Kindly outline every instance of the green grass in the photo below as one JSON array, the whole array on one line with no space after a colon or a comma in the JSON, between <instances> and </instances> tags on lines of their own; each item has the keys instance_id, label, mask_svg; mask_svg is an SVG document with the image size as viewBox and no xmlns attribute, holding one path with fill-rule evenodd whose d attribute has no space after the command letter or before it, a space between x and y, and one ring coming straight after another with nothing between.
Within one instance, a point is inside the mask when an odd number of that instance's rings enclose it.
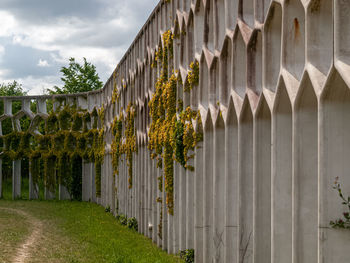
<instances>
[{"instance_id":1,"label":"green grass","mask_svg":"<svg viewBox=\"0 0 350 263\"><path fill-rule=\"evenodd\" d=\"M167 254L156 246L147 238L119 224L112 214L105 212L103 207L91 203L81 202L59 201L12 201L0 200L0 207L21 210L35 217L43 223L42 233L40 238L37 242L37 246L32 250L31 257L28 262L68 262L72 263L83 262L108 262L112 263L145 262L159 263L164 262L181 262L178 258ZM5 217L1 210L0 222L3 226L0 230L0 243L6 246L14 247L23 237L27 235L28 229L22 229L26 225L26 219L19 216L13 213L8 213ZM2 231L4 227L5 225L6 231Z\"/></svg>"}]
</instances>

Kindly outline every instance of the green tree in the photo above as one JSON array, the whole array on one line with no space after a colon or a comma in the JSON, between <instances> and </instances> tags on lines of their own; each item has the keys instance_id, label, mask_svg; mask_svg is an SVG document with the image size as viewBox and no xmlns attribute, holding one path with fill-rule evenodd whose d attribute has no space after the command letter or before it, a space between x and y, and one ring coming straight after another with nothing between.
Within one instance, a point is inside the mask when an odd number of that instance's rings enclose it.
<instances>
[{"instance_id":1,"label":"green tree","mask_svg":"<svg viewBox=\"0 0 350 263\"><path fill-rule=\"evenodd\" d=\"M64 76L60 79L64 82L64 86L62 88L55 86L52 91L49 88L48 92L51 94L69 94L73 93L86 92L103 88L103 84L100 80L99 76L96 71L96 67L91 63L87 61L85 57L84 60L83 65L81 65L75 61L75 58L69 58L69 67L62 67L60 71Z\"/></svg>"},{"instance_id":2,"label":"green tree","mask_svg":"<svg viewBox=\"0 0 350 263\"><path fill-rule=\"evenodd\" d=\"M27 92L23 90L22 84L18 83L17 81L13 81L6 84L4 83L0 85L0 96L23 96L27 95ZM12 123L11 119L5 119L2 123L2 127L3 135L10 133L12 130ZM12 106L12 112L15 113L21 110L21 102L19 101L13 101ZM21 118L21 126L25 128L26 130L29 126L31 120L23 118L22 120ZM0 115L4 114L4 103L1 99L0 102Z\"/></svg>"},{"instance_id":3,"label":"green tree","mask_svg":"<svg viewBox=\"0 0 350 263\"><path fill-rule=\"evenodd\" d=\"M14 82L4 83L0 84L0 96L23 96L27 95L27 92L23 90L22 84L21 84L16 81L12 81ZM12 170L12 161L4 157L2 165L2 170L3 176L5 180L11 178ZM10 118L4 119L1 124L2 124L2 128L3 136L12 132L12 120ZM12 106L12 112L15 113L21 110L21 101L13 101ZM21 168L23 176L28 176L28 164L29 166L28 160L23 160L23 164ZM27 129L30 124L30 118L23 118L20 120L22 128ZM4 104L3 100L0 100L0 115L4 114Z\"/></svg>"}]
</instances>

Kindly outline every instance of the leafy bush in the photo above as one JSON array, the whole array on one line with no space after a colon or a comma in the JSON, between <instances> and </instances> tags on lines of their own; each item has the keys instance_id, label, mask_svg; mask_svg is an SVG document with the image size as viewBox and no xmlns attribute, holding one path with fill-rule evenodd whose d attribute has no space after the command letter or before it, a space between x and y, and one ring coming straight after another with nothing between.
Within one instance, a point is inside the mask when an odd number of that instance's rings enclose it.
<instances>
[{"instance_id":1,"label":"leafy bush","mask_svg":"<svg viewBox=\"0 0 350 263\"><path fill-rule=\"evenodd\" d=\"M119 222L123 225L127 225L127 221L128 221L126 216L122 214L118 214L120 215L116 215L118 216L116 217Z\"/></svg>"},{"instance_id":2,"label":"leafy bush","mask_svg":"<svg viewBox=\"0 0 350 263\"><path fill-rule=\"evenodd\" d=\"M180 251L180 258L184 260L185 260L186 263L192 263L196 262L194 260L194 249L188 249Z\"/></svg>"},{"instance_id":3,"label":"leafy bush","mask_svg":"<svg viewBox=\"0 0 350 263\"><path fill-rule=\"evenodd\" d=\"M105 208L105 212L108 213L111 211L110 206L108 206Z\"/></svg>"},{"instance_id":4,"label":"leafy bush","mask_svg":"<svg viewBox=\"0 0 350 263\"><path fill-rule=\"evenodd\" d=\"M138 223L135 217L131 217L133 218L129 218L127 224L127 225L129 229L134 229L132 230L138 231Z\"/></svg>"}]
</instances>

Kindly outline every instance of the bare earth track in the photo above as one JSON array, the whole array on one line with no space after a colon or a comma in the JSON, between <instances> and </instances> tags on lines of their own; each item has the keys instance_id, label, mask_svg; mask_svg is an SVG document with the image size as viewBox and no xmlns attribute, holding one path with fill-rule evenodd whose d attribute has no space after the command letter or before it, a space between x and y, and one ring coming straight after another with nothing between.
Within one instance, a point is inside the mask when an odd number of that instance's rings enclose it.
<instances>
[{"instance_id":1,"label":"bare earth track","mask_svg":"<svg viewBox=\"0 0 350 263\"><path fill-rule=\"evenodd\" d=\"M30 257L31 253L31 251L34 247L37 242L40 238L42 233L41 234L42 226L42 222L29 214L21 210L9 208L1 208L0 206L0 209L19 214L27 219L29 223L30 233L29 235L19 247L17 248L13 258L10 262L15 263L25 263L28 258Z\"/></svg>"}]
</instances>

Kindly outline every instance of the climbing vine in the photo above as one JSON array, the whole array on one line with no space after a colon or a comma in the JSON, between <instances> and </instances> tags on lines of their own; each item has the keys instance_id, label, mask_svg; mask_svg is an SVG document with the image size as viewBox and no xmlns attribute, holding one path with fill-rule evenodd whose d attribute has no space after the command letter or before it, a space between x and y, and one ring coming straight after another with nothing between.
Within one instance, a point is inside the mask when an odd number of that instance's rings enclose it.
<instances>
[{"instance_id":1,"label":"climbing vine","mask_svg":"<svg viewBox=\"0 0 350 263\"><path fill-rule=\"evenodd\" d=\"M136 137L135 120L136 112L135 108L132 103L129 103L126 112L125 119L121 111L120 116L115 118L112 127L112 131L114 138L111 148L112 148L112 162L114 169L114 174L119 174L119 166L120 156L125 153L126 156L127 163L128 169L128 187L132 189L133 180L132 182L133 166L133 159L134 153L138 152L136 144ZM124 128L124 135L123 132L123 126Z\"/></svg>"},{"instance_id":2,"label":"climbing vine","mask_svg":"<svg viewBox=\"0 0 350 263\"><path fill-rule=\"evenodd\" d=\"M97 195L100 194L101 165L104 158L104 126L100 129L95 128L89 130L88 127L92 116L97 125L98 118L101 124L104 118L104 111L103 106L99 111L95 108L91 114L89 112L77 109L75 105L62 107L60 102L60 107L55 111L51 111L45 121L44 130L41 131L37 130L32 133L15 131L0 137L4 143L3 152L4 157L8 157L12 160L19 160L25 158L30 159L30 170L34 184L38 184L39 180L43 180L46 188L51 192L55 191L57 183L64 185L74 198L81 199L81 181L80 177L81 171L81 166L78 162L83 159L93 162L95 161L96 169L96 188Z\"/></svg>"},{"instance_id":3,"label":"climbing vine","mask_svg":"<svg viewBox=\"0 0 350 263\"><path fill-rule=\"evenodd\" d=\"M163 168L165 182L164 189L166 193L166 203L169 214L173 214L174 204L173 196L174 172L174 161L180 163L185 169L194 170L193 166L188 165L188 161L193 158L193 154L189 155L190 150L194 150L197 143L203 138L194 131L192 122L198 119L199 112L192 110L189 106L183 111L183 104L182 100L176 101L177 95L177 86L181 79L180 74L174 71L169 75L169 66L168 62L173 56L173 41L174 37L169 29L163 35L163 45L156 53L152 67L160 65L160 75L155 84L155 91L149 104L151 120L152 120L149 131L149 138L148 149L150 150L151 158L157 160L157 167ZM193 62L190 66L191 70L188 72L188 76L185 87L185 91L190 91L194 86L198 85L199 79L199 66L197 62ZM160 186L162 186L162 177L158 178ZM164 187L159 187L161 192ZM159 226L159 233L162 226Z\"/></svg>"}]
</instances>

